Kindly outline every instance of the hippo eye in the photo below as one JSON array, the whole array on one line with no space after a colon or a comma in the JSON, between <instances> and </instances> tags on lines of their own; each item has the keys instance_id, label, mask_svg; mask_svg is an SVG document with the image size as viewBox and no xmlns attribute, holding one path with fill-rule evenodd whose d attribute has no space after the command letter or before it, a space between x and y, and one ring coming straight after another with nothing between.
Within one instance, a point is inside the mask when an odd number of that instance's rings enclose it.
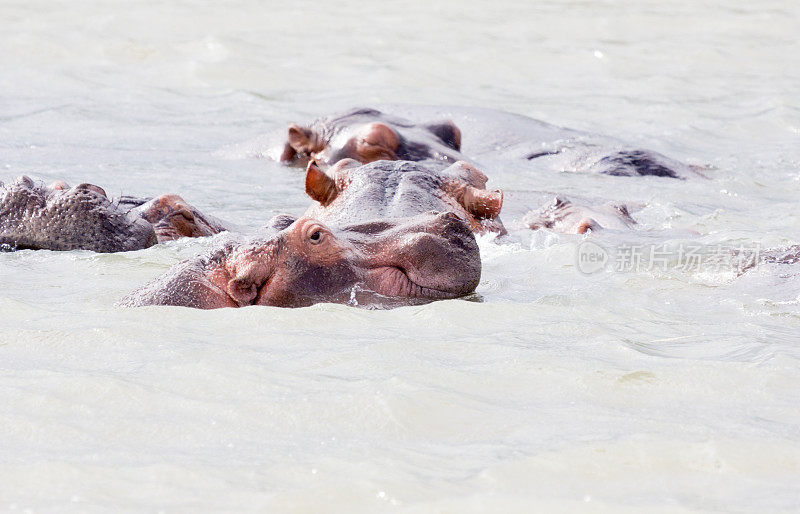
<instances>
[{"instance_id":1,"label":"hippo eye","mask_svg":"<svg viewBox=\"0 0 800 514\"><path fill-rule=\"evenodd\" d=\"M312 244L317 244L321 241L322 235L322 231L318 229L309 235L309 239Z\"/></svg>"}]
</instances>

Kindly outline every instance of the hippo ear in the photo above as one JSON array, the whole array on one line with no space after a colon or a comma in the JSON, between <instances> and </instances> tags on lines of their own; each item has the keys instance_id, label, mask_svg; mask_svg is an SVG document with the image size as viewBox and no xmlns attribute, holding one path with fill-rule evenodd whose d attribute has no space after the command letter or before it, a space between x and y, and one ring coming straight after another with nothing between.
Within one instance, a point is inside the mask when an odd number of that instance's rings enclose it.
<instances>
[{"instance_id":1,"label":"hippo ear","mask_svg":"<svg viewBox=\"0 0 800 514\"><path fill-rule=\"evenodd\" d=\"M326 206L332 202L338 194L338 190L334 179L329 176L317 165L316 161L312 160L308 165L306 170L305 185L306 193L313 199L319 202L322 206Z\"/></svg>"},{"instance_id":2,"label":"hippo ear","mask_svg":"<svg viewBox=\"0 0 800 514\"><path fill-rule=\"evenodd\" d=\"M461 131L452 120L443 120L443 121L426 125L425 127L442 141L443 143L457 151L460 151L461 143Z\"/></svg>"},{"instance_id":3,"label":"hippo ear","mask_svg":"<svg viewBox=\"0 0 800 514\"><path fill-rule=\"evenodd\" d=\"M309 140L308 129L305 129L296 124L293 123L289 125L287 132L287 139L288 143L293 149L297 150L307 144Z\"/></svg>"},{"instance_id":4,"label":"hippo ear","mask_svg":"<svg viewBox=\"0 0 800 514\"><path fill-rule=\"evenodd\" d=\"M293 123L289 125L287 132L287 145L297 153L302 153L311 154L322 150L322 146L320 143L320 139L316 133L309 128L300 126ZM292 153L286 148L284 148L284 156Z\"/></svg>"},{"instance_id":5,"label":"hippo ear","mask_svg":"<svg viewBox=\"0 0 800 514\"><path fill-rule=\"evenodd\" d=\"M238 278L234 278L229 281L227 287L227 293L240 307L252 304L253 300L257 297L258 291L257 285L249 281Z\"/></svg>"},{"instance_id":6,"label":"hippo ear","mask_svg":"<svg viewBox=\"0 0 800 514\"><path fill-rule=\"evenodd\" d=\"M269 278L271 271L269 260L255 259L253 254L234 254L229 256L225 266L229 279L226 286L227 294L240 306L251 305L258 295L260 289Z\"/></svg>"},{"instance_id":7,"label":"hippo ear","mask_svg":"<svg viewBox=\"0 0 800 514\"><path fill-rule=\"evenodd\" d=\"M468 212L480 219L495 219L500 213L503 201L503 194L501 190L489 191L482 189L478 189L471 186L467 186L462 197L462 204Z\"/></svg>"},{"instance_id":8,"label":"hippo ear","mask_svg":"<svg viewBox=\"0 0 800 514\"><path fill-rule=\"evenodd\" d=\"M296 150L292 147L290 143L287 142L284 146L282 153L279 159L281 163L286 163L293 160L297 154Z\"/></svg>"}]
</instances>

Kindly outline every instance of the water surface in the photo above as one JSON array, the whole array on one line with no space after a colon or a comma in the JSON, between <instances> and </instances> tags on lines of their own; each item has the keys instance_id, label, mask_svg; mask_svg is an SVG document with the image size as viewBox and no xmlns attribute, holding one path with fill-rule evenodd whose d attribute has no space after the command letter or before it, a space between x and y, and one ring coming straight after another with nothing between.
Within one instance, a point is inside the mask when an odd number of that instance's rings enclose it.
<instances>
[{"instance_id":1,"label":"water surface","mask_svg":"<svg viewBox=\"0 0 800 514\"><path fill-rule=\"evenodd\" d=\"M799 8L789 1L597 1L385 3L299 1L277 6L249 0L214 5L203 2L134 0L121 5L85 0L62 3L8 0L0 8L0 180L26 173L41 181L97 182L111 194L151 195L175 191L205 212L254 228L278 212L301 213L307 205L298 172L260 159L226 159L218 150L296 121L350 106L393 102L471 105L509 110L557 124L606 134L695 163L711 165L710 180L678 181L544 173L487 162L490 185L507 191L512 236L502 243L481 239L484 268L477 301L458 300L380 311L325 304L302 309L250 308L203 312L177 308L119 309L113 303L139 285L211 244L208 240L182 241L124 254L32 251L0 254L0 508L24 511L207 511L211 510L464 512L597 511L792 511L800 507L800 279L766 267L738 279L731 268L683 270L674 265L625 273L580 274L574 256L582 237L524 233L515 223L530 201L550 191L629 203L642 228L633 235L591 235L602 246L680 244L768 247L800 242L800 77Z\"/></svg>"}]
</instances>

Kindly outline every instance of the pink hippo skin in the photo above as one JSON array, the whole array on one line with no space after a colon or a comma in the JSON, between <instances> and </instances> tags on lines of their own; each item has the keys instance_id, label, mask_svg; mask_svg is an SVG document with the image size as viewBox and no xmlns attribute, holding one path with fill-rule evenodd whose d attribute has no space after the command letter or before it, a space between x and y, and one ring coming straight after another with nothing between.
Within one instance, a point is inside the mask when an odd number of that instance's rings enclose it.
<instances>
[{"instance_id":1,"label":"pink hippo skin","mask_svg":"<svg viewBox=\"0 0 800 514\"><path fill-rule=\"evenodd\" d=\"M452 213L424 213L410 218L376 220L332 229L313 218L303 217L294 221L286 216L278 217L263 235L224 242L208 253L176 265L160 277L121 300L122 306L171 305L205 309L257 305L299 307L321 302L347 302L356 291L367 291L379 297L412 301L454 298L471 293L478 285L481 269L480 256L475 238L466 223Z\"/></svg>"}]
</instances>

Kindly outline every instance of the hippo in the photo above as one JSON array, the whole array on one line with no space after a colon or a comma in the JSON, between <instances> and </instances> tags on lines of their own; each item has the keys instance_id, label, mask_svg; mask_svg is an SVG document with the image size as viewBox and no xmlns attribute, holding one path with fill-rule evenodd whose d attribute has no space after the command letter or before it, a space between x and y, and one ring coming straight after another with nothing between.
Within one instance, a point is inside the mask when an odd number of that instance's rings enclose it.
<instances>
[{"instance_id":1,"label":"hippo","mask_svg":"<svg viewBox=\"0 0 800 514\"><path fill-rule=\"evenodd\" d=\"M270 146L269 150L256 152L256 155L268 155L284 163L304 166L311 158L330 166L342 158L352 158L362 163L384 160L438 160L450 163L462 160L477 164L483 161L505 161L509 164L528 162L535 169L602 174L616 176L652 176L682 179L692 176L704 177L702 167L689 165L654 151L640 148L609 137L556 126L521 115L483 108L406 105L387 105L379 108L355 108L343 113L319 118L307 125L290 124L285 132L254 144Z\"/></svg>"},{"instance_id":2,"label":"hippo","mask_svg":"<svg viewBox=\"0 0 800 514\"><path fill-rule=\"evenodd\" d=\"M452 212L468 224L475 233L493 232L503 235L506 231L499 217L503 202L503 193L499 190L490 191L486 189L487 177L478 169L463 161L458 161L449 166L434 162L390 161L383 160L363 165L354 159L344 159L324 171L315 159L307 165L305 180L305 191L315 202L304 215L335 225L350 224L365 220L387 217L394 218L411 216L431 210Z\"/></svg>"},{"instance_id":3,"label":"hippo","mask_svg":"<svg viewBox=\"0 0 800 514\"><path fill-rule=\"evenodd\" d=\"M618 203L608 202L600 206L592 207L577 204L567 199L556 196L552 202L537 210L529 212L523 219L523 223L528 227L534 230L545 228L559 233L572 234L583 234L589 231L595 231L603 229L624 230L632 228L637 222L631 217L626 206Z\"/></svg>"},{"instance_id":4,"label":"hippo","mask_svg":"<svg viewBox=\"0 0 800 514\"><path fill-rule=\"evenodd\" d=\"M740 275L763 264L794 265L800 263L800 245L789 245L789 246L778 248L772 248L753 253L742 252L738 250L732 252L739 269Z\"/></svg>"},{"instance_id":5,"label":"hippo","mask_svg":"<svg viewBox=\"0 0 800 514\"><path fill-rule=\"evenodd\" d=\"M304 126L293 123L288 126L285 143L280 156L280 162L305 166L309 159L330 165L348 157L364 164L380 160L439 160L451 163L463 159L459 152L461 137L460 131L452 121L446 119L438 121L415 123L368 108L356 108L343 113L320 118Z\"/></svg>"},{"instance_id":6,"label":"hippo","mask_svg":"<svg viewBox=\"0 0 800 514\"><path fill-rule=\"evenodd\" d=\"M260 234L247 237L230 235L207 253L175 265L163 275L128 295L118 303L123 306L169 305L205 309L259 305L286 307L301 307L320 302L352 303L357 291L367 291L379 304L383 298L405 301L426 301L464 296L474 291L480 281L481 263L477 243L468 225L453 213L428 212L405 218L383 218L335 228L305 215L297 220L289 216L276 217Z\"/></svg>"},{"instance_id":7,"label":"hippo","mask_svg":"<svg viewBox=\"0 0 800 514\"><path fill-rule=\"evenodd\" d=\"M680 179L693 178L706 178L704 166L691 165L669 157L655 151L641 148L608 136L561 127L525 116L487 108L448 106L388 105L379 107L412 122L433 117L451 119L463 133L462 150L471 162L492 161L528 162L537 170L552 170L564 172L593 173L624 177L651 176Z\"/></svg>"},{"instance_id":8,"label":"hippo","mask_svg":"<svg viewBox=\"0 0 800 514\"><path fill-rule=\"evenodd\" d=\"M23 176L8 185L0 184L0 244L6 249L88 250L106 253L143 249L158 243L184 237L197 237L211 235L226 229L225 223L210 216L205 216L177 195L163 195L153 199L142 199L126 196L111 200L100 186L86 183L71 187L63 181L57 181L47 186L35 183L30 177Z\"/></svg>"},{"instance_id":9,"label":"hippo","mask_svg":"<svg viewBox=\"0 0 800 514\"><path fill-rule=\"evenodd\" d=\"M198 209L188 203L180 196L173 194L167 194L148 200L144 199L141 205L133 210L152 225L159 243L170 241L186 237L192 238L212 236L221 232L235 229L233 225L216 217L201 213Z\"/></svg>"},{"instance_id":10,"label":"hippo","mask_svg":"<svg viewBox=\"0 0 800 514\"><path fill-rule=\"evenodd\" d=\"M761 259L766 263L793 264L800 263L800 245L791 245L787 247L765 250L761 256Z\"/></svg>"}]
</instances>

